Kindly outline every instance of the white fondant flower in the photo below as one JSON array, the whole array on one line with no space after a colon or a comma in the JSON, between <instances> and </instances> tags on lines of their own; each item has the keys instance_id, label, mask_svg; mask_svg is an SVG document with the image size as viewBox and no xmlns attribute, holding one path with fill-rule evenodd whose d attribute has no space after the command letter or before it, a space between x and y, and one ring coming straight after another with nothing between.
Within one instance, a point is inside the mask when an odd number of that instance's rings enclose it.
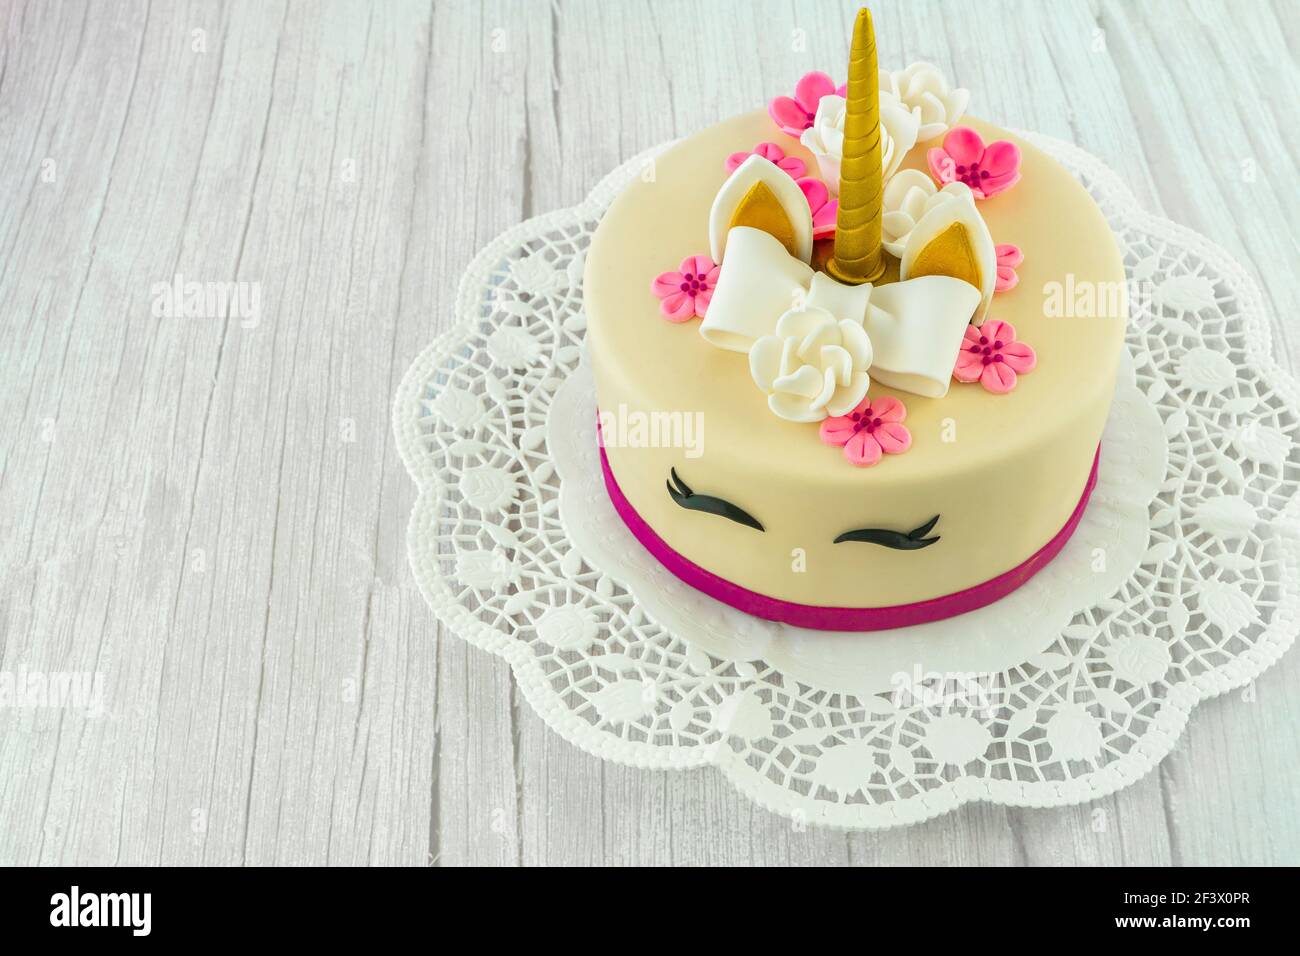
<instances>
[{"instance_id":1,"label":"white fondant flower","mask_svg":"<svg viewBox=\"0 0 1300 956\"><path fill-rule=\"evenodd\" d=\"M924 142L941 135L958 122L969 104L970 92L962 88L951 88L939 67L927 62L916 62L904 69L891 72L880 70L879 83L882 95L886 92L893 95L918 116L920 124L916 141Z\"/></svg>"},{"instance_id":2,"label":"white fondant flower","mask_svg":"<svg viewBox=\"0 0 1300 956\"><path fill-rule=\"evenodd\" d=\"M838 196L843 148L846 101L843 96L829 95L820 100L813 125L802 133L800 141L817 159L822 178L833 195ZM882 91L879 106L883 180L886 184L894 174L910 149L916 144L921 114L912 112L893 94Z\"/></svg>"},{"instance_id":3,"label":"white fondant flower","mask_svg":"<svg viewBox=\"0 0 1300 956\"><path fill-rule=\"evenodd\" d=\"M810 307L787 311L778 320L775 335L762 336L752 345L749 355L751 374L755 382L769 397L769 408L782 419L797 422L819 422L828 416L846 415L865 397L870 383L868 372L873 357L870 339L860 323L849 320L838 320L826 309Z\"/></svg>"},{"instance_id":4,"label":"white fondant flower","mask_svg":"<svg viewBox=\"0 0 1300 956\"><path fill-rule=\"evenodd\" d=\"M833 196L838 196L843 145L846 104L845 98L830 94L819 101L813 125L800 134L800 143L811 151L817 160L822 178Z\"/></svg>"},{"instance_id":5,"label":"white fondant flower","mask_svg":"<svg viewBox=\"0 0 1300 956\"><path fill-rule=\"evenodd\" d=\"M886 250L897 258L901 258L911 231L926 213L953 199L974 202L970 190L964 183L955 182L945 185L942 190L938 189L931 177L919 170L907 169L898 171L885 187L883 195L882 243Z\"/></svg>"}]
</instances>

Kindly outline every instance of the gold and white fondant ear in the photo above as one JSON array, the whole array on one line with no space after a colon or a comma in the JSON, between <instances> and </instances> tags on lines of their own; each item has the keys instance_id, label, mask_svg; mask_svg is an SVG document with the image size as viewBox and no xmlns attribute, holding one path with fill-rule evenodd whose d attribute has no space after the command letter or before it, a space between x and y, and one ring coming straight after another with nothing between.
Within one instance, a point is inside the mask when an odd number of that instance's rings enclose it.
<instances>
[{"instance_id":1,"label":"gold and white fondant ear","mask_svg":"<svg viewBox=\"0 0 1300 956\"><path fill-rule=\"evenodd\" d=\"M723 264L728 233L733 227L740 226L756 228L776 238L790 254L805 263L810 263L813 245L813 228L811 211L803 192L789 175L767 159L752 154L730 176L716 194L709 214L709 232L711 256L714 262Z\"/></svg>"},{"instance_id":2,"label":"gold and white fondant ear","mask_svg":"<svg viewBox=\"0 0 1300 956\"><path fill-rule=\"evenodd\" d=\"M993 296L996 282L996 254L994 244L986 224L976 208L972 193L965 191L940 192L933 198L939 201L929 208L908 234L901 259L900 280L934 275L947 276L967 282L980 291L980 301L970 321L977 326L983 323Z\"/></svg>"}]
</instances>

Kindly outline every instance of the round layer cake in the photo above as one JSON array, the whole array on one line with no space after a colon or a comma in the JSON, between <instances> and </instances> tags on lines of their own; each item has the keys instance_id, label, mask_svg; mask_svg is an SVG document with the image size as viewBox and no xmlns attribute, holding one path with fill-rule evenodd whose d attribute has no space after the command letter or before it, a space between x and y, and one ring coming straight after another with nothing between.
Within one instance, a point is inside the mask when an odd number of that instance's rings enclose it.
<instances>
[{"instance_id":1,"label":"round layer cake","mask_svg":"<svg viewBox=\"0 0 1300 956\"><path fill-rule=\"evenodd\" d=\"M987 319L1008 322L1037 355L1037 366L1004 395L954 381L944 397L929 398L871 383L869 399L892 396L904 403L911 447L866 469L847 465L842 448L824 443L816 425L794 424L771 413L745 355L712 346L699 334L700 321L667 322L649 288L656 275L710 249L708 210L727 174L726 157L778 138L786 152L816 170L816 159L795 140L779 135L761 110L714 126L667 151L610 206L591 244L584 282L590 356L601 414L621 424L602 450L609 490L630 528L675 574L729 603L764 617L805 626L862 631L935 619L984 604L1027 579L1067 538L1086 500L1113 391L1124 331L1124 265L1108 224L1088 193L1065 169L1033 146L985 122L963 119L987 141L1010 139L1022 150L1019 184L978 203L994 241L1015 244L1025 253L1016 288L995 295ZM923 170L933 140L911 148L902 167ZM645 430L655 412L659 422L697 422L701 434L672 429ZM879 543L883 536L841 537L859 528L899 534L902 547ZM681 506L683 492L723 502L702 511ZM1090 306L1072 310L1071 295L1089 289ZM908 546L908 534L934 540L924 547ZM892 261L885 283L898 279L898 262Z\"/></svg>"}]
</instances>

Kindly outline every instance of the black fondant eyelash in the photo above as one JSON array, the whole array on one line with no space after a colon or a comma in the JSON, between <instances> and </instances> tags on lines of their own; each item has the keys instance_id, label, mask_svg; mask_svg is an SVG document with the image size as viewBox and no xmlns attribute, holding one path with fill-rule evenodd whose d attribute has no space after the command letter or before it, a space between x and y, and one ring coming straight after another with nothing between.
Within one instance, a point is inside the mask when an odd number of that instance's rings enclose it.
<instances>
[{"instance_id":1,"label":"black fondant eyelash","mask_svg":"<svg viewBox=\"0 0 1300 956\"><path fill-rule=\"evenodd\" d=\"M936 515L926 523L908 532L901 532L884 529L862 529L845 532L834 539L834 543L852 541L870 543L900 550L918 550L929 546L939 541L941 536L925 537L934 527L940 516Z\"/></svg>"},{"instance_id":2,"label":"black fondant eyelash","mask_svg":"<svg viewBox=\"0 0 1300 956\"><path fill-rule=\"evenodd\" d=\"M676 503L684 508L722 516L736 522L756 529L761 532L765 530L763 525L742 509L720 498L697 494L681 480L673 467L671 471L671 481L666 483L669 494Z\"/></svg>"}]
</instances>

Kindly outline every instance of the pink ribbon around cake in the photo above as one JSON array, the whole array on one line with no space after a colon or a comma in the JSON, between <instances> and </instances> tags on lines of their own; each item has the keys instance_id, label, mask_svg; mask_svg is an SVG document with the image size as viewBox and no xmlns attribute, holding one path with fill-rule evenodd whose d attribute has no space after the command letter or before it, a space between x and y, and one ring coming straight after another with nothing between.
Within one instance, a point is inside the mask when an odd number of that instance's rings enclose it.
<instances>
[{"instance_id":1,"label":"pink ribbon around cake","mask_svg":"<svg viewBox=\"0 0 1300 956\"><path fill-rule=\"evenodd\" d=\"M780 600L743 588L703 568L676 552L648 525L627 500L612 474L603 445L599 450L604 481L614 508L636 539L669 571L692 587L736 609L764 619L811 629L839 631L875 631L922 624L970 612L999 600L1027 582L1059 553L1078 525L1097 480L1100 448L1078 503L1063 528L1047 544L1020 565L989 580L958 592L915 603L871 608L835 607L807 605Z\"/></svg>"}]
</instances>

